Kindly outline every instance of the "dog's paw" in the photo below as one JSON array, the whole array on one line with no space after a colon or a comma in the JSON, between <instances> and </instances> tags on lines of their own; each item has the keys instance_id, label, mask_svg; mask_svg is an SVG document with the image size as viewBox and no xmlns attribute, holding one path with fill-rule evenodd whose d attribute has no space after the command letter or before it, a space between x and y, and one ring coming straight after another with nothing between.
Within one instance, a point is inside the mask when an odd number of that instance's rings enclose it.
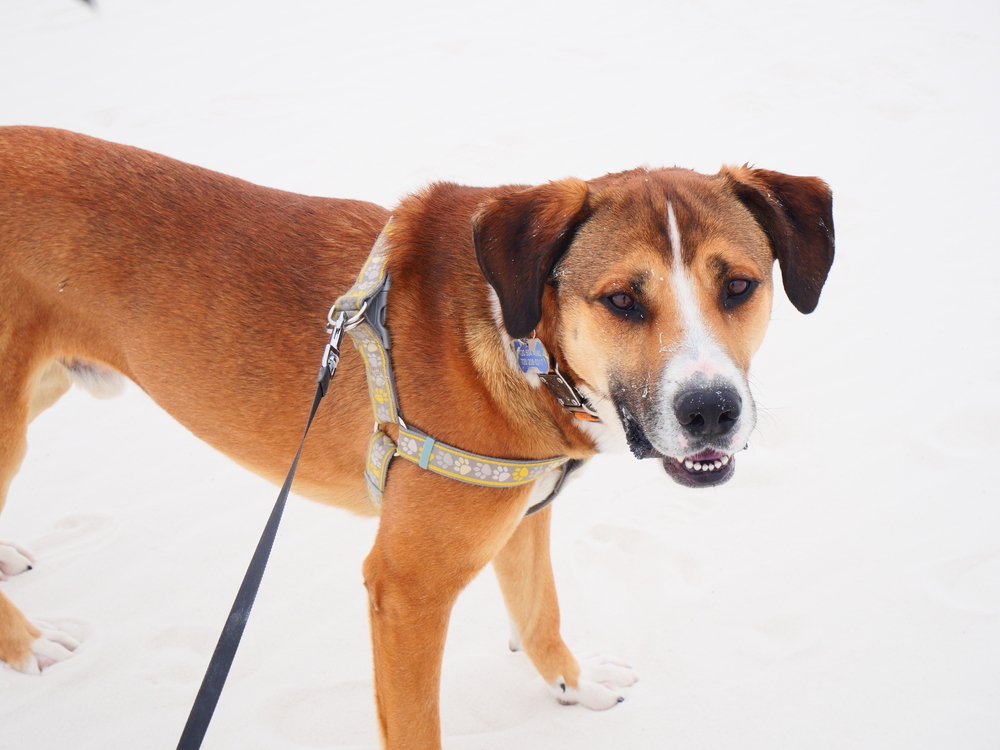
<instances>
[{"instance_id":1,"label":"dog's paw","mask_svg":"<svg viewBox=\"0 0 1000 750\"><path fill-rule=\"evenodd\" d=\"M76 639L54 626L44 622L37 621L32 624L41 631L39 636L31 643L31 652L25 661L14 669L30 675L40 675L43 669L65 659L69 658L80 644Z\"/></svg>"},{"instance_id":2,"label":"dog's paw","mask_svg":"<svg viewBox=\"0 0 1000 750\"><path fill-rule=\"evenodd\" d=\"M0 542L0 580L6 580L7 577L19 574L31 569L34 559L31 553L25 549L11 542Z\"/></svg>"},{"instance_id":3,"label":"dog's paw","mask_svg":"<svg viewBox=\"0 0 1000 750\"><path fill-rule=\"evenodd\" d=\"M601 656L591 656L580 660L581 673L576 687L569 686L564 679L558 678L550 686L557 700L564 705L578 704L592 710L607 710L625 699L621 689L634 684L638 678L632 668L620 661L611 657Z\"/></svg>"},{"instance_id":4,"label":"dog's paw","mask_svg":"<svg viewBox=\"0 0 1000 750\"><path fill-rule=\"evenodd\" d=\"M522 647L520 637L516 625L513 621L510 621L510 634L508 642L508 645L511 652L516 652L521 651Z\"/></svg>"}]
</instances>

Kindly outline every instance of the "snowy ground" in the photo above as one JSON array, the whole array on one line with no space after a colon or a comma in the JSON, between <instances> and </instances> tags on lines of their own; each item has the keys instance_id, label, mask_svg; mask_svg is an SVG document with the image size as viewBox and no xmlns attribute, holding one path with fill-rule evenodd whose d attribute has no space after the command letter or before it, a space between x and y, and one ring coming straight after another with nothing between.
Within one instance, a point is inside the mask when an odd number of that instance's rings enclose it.
<instances>
[{"instance_id":1,"label":"snowy ground","mask_svg":"<svg viewBox=\"0 0 1000 750\"><path fill-rule=\"evenodd\" d=\"M834 187L839 256L817 313L803 318L781 298L753 376L764 417L733 483L697 492L674 486L656 465L621 456L598 459L555 507L554 557L567 639L579 652L602 651L630 660L642 676L622 705L601 714L555 705L523 656L506 652L507 620L491 574L474 581L454 612L442 687L445 747L454 750L569 747L759 750L815 748L975 750L1000 747L1000 501L993 477L1000 419L998 342L1000 261L996 237L1000 5L964 0L541 2L352 3L292 1L100 0L96 12L77 0L0 0L0 123L59 126L139 146L275 187L390 204L432 179L491 184L592 176L645 163L714 170L724 162L823 176ZM29 615L58 623L84 640L77 655L35 679L0 668L0 748L11 750L172 748L275 491L196 440L136 390L107 403L74 391L31 427L31 448L0 523L0 535L35 549L37 569L1 585ZM206 748L368 748L377 745L361 564L377 523L293 499L227 689L207 739Z\"/></svg>"}]
</instances>

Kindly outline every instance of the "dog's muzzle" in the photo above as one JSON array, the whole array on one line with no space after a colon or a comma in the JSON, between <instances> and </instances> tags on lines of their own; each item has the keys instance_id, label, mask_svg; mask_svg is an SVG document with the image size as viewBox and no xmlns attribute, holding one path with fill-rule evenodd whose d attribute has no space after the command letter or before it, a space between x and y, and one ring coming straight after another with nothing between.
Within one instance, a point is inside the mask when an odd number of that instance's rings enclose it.
<instances>
[{"instance_id":1,"label":"dog's muzzle","mask_svg":"<svg viewBox=\"0 0 1000 750\"><path fill-rule=\"evenodd\" d=\"M733 452L724 450L723 446L729 442L728 436L735 430L742 412L742 399L737 391L727 387L705 387L686 391L677 396L674 402L674 415L682 431L692 446L707 445L703 449L680 459L668 457L663 458L664 469L675 481L684 486L695 488L720 485L732 478L735 468L735 457Z\"/></svg>"},{"instance_id":2,"label":"dog's muzzle","mask_svg":"<svg viewBox=\"0 0 1000 750\"><path fill-rule=\"evenodd\" d=\"M713 383L691 387L682 391L673 399L672 412L667 418L672 423L679 442L686 447L681 458L672 457L655 446L644 425L648 423L656 424L657 419L667 415L637 414L624 395L616 400L616 405L630 449L637 458L659 458L667 474L679 484L693 488L716 486L732 478L735 468L735 455L731 444L737 433L743 411L743 400L738 391L726 385Z\"/></svg>"}]
</instances>

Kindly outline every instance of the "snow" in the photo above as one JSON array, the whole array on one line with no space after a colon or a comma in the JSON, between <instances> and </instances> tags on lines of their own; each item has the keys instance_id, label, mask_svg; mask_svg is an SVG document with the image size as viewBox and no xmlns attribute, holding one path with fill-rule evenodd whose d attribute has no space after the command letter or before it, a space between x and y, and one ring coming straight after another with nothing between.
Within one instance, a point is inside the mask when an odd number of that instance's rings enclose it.
<instances>
[{"instance_id":1,"label":"snow","mask_svg":"<svg viewBox=\"0 0 1000 750\"><path fill-rule=\"evenodd\" d=\"M732 483L710 491L679 488L654 464L623 455L598 458L555 505L553 551L566 639L579 653L614 653L642 675L623 704L603 713L558 705L522 655L507 652L508 626L496 583L488 570L463 593L452 618L442 684L444 746L450 750L553 747L717 749L987 749L1000 744L1000 505L993 478L1000 420L996 238L1000 5L964 0L618 2L369 3L155 0L5 0L0 7L0 123L60 126L155 151L278 188L390 204L432 180L492 184L593 176L642 164L689 166L706 172L732 162L825 177L834 189L839 254L817 312L805 318L777 295L772 325L752 373L762 419ZM1 584L28 616L59 624L84 642L75 656L34 678L0 668L0 744L4 749L173 748L276 490L201 444L131 386L123 396L102 402L75 389L31 426L30 450L0 522L0 536L35 551L36 568ZM377 746L362 563L377 523L293 498L205 748L366 748Z\"/></svg>"}]
</instances>

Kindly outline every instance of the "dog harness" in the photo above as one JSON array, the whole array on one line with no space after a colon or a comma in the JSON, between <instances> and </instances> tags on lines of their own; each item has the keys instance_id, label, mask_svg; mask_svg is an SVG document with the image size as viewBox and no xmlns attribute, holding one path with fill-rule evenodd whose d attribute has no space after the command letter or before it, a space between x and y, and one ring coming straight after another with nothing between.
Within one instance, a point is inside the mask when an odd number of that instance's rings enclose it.
<instances>
[{"instance_id":1,"label":"dog harness","mask_svg":"<svg viewBox=\"0 0 1000 750\"><path fill-rule=\"evenodd\" d=\"M488 487L512 487L526 484L555 469L562 469L562 474L553 490L545 500L529 509L528 513L538 511L554 499L568 474L584 462L564 456L541 460L513 460L493 458L465 451L437 440L405 422L400 413L389 353L391 345L386 326L386 302L390 281L385 267L390 245L392 223L391 218L376 241L352 288L335 302L328 315L329 331L337 341L340 328L349 334L364 363L375 422L374 431L368 446L365 477L370 502L376 513L380 513L390 462L397 455L429 471L464 482ZM328 346L323 363L335 365L340 355L335 346ZM395 443L380 425L396 423L400 429Z\"/></svg>"}]
</instances>

